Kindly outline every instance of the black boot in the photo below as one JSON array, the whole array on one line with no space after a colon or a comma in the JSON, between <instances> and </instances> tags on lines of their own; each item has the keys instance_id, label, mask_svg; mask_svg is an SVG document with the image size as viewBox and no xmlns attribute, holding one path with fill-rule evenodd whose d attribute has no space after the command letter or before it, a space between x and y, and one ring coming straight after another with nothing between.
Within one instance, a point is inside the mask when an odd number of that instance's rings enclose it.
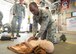
<instances>
[{"instance_id":1,"label":"black boot","mask_svg":"<svg viewBox=\"0 0 76 54\"><path fill-rule=\"evenodd\" d=\"M62 34L60 37L60 41L63 40L61 41L66 42L67 39L65 34Z\"/></svg>"},{"instance_id":2,"label":"black boot","mask_svg":"<svg viewBox=\"0 0 76 54\"><path fill-rule=\"evenodd\" d=\"M18 34L15 36L20 37L20 35Z\"/></svg>"}]
</instances>

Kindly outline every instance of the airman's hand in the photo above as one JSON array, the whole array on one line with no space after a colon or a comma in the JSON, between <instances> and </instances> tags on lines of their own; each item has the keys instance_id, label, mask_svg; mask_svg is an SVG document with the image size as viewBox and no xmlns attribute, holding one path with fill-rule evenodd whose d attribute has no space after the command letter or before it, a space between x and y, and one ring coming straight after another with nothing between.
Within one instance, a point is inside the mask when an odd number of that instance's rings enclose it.
<instances>
[{"instance_id":1,"label":"airman's hand","mask_svg":"<svg viewBox=\"0 0 76 54\"><path fill-rule=\"evenodd\" d=\"M38 40L38 38L33 36L29 38L28 41L34 40Z\"/></svg>"}]
</instances>

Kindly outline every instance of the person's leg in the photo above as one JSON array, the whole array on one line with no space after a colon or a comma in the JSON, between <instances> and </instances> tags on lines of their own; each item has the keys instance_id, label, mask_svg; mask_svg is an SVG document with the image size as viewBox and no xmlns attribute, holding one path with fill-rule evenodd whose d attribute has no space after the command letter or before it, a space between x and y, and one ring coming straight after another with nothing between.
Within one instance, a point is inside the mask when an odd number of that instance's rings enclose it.
<instances>
[{"instance_id":1,"label":"person's leg","mask_svg":"<svg viewBox=\"0 0 76 54\"><path fill-rule=\"evenodd\" d=\"M1 33L2 21L0 21L0 33Z\"/></svg>"},{"instance_id":2,"label":"person's leg","mask_svg":"<svg viewBox=\"0 0 76 54\"><path fill-rule=\"evenodd\" d=\"M12 20L11 25L11 31L13 38L14 36L15 31L16 27L16 23L17 19L15 16Z\"/></svg>"},{"instance_id":3,"label":"person's leg","mask_svg":"<svg viewBox=\"0 0 76 54\"><path fill-rule=\"evenodd\" d=\"M22 19L19 15L18 17L18 21L17 30L17 36L20 37L19 33L22 21Z\"/></svg>"},{"instance_id":4,"label":"person's leg","mask_svg":"<svg viewBox=\"0 0 76 54\"><path fill-rule=\"evenodd\" d=\"M47 32L46 39L52 42L53 44L54 42L55 31L53 30L54 29L48 28Z\"/></svg>"},{"instance_id":5,"label":"person's leg","mask_svg":"<svg viewBox=\"0 0 76 54\"><path fill-rule=\"evenodd\" d=\"M2 26L2 21L0 19L0 29Z\"/></svg>"},{"instance_id":6,"label":"person's leg","mask_svg":"<svg viewBox=\"0 0 76 54\"><path fill-rule=\"evenodd\" d=\"M45 31L43 35L41 37L42 40L46 39L46 37L47 31Z\"/></svg>"}]
</instances>

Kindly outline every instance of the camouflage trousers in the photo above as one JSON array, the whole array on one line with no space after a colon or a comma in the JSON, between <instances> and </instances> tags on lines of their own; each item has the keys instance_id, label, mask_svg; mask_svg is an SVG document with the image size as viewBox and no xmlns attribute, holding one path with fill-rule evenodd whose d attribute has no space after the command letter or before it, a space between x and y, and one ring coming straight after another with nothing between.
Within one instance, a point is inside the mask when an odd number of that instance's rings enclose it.
<instances>
[{"instance_id":1,"label":"camouflage trousers","mask_svg":"<svg viewBox=\"0 0 76 54\"><path fill-rule=\"evenodd\" d=\"M47 28L41 37L42 41L43 40L45 39L54 43L55 31L53 29L52 32L50 28L48 28L48 30Z\"/></svg>"}]
</instances>

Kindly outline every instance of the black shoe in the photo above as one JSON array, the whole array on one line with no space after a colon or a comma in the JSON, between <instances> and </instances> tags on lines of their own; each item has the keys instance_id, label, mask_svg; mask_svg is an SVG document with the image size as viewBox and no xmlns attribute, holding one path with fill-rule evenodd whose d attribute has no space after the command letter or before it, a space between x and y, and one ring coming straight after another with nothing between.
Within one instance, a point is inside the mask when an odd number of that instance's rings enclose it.
<instances>
[{"instance_id":1,"label":"black shoe","mask_svg":"<svg viewBox=\"0 0 76 54\"><path fill-rule=\"evenodd\" d=\"M15 35L18 37L20 37L20 35Z\"/></svg>"},{"instance_id":2,"label":"black shoe","mask_svg":"<svg viewBox=\"0 0 76 54\"><path fill-rule=\"evenodd\" d=\"M14 34L11 34L12 37L14 37Z\"/></svg>"}]
</instances>

